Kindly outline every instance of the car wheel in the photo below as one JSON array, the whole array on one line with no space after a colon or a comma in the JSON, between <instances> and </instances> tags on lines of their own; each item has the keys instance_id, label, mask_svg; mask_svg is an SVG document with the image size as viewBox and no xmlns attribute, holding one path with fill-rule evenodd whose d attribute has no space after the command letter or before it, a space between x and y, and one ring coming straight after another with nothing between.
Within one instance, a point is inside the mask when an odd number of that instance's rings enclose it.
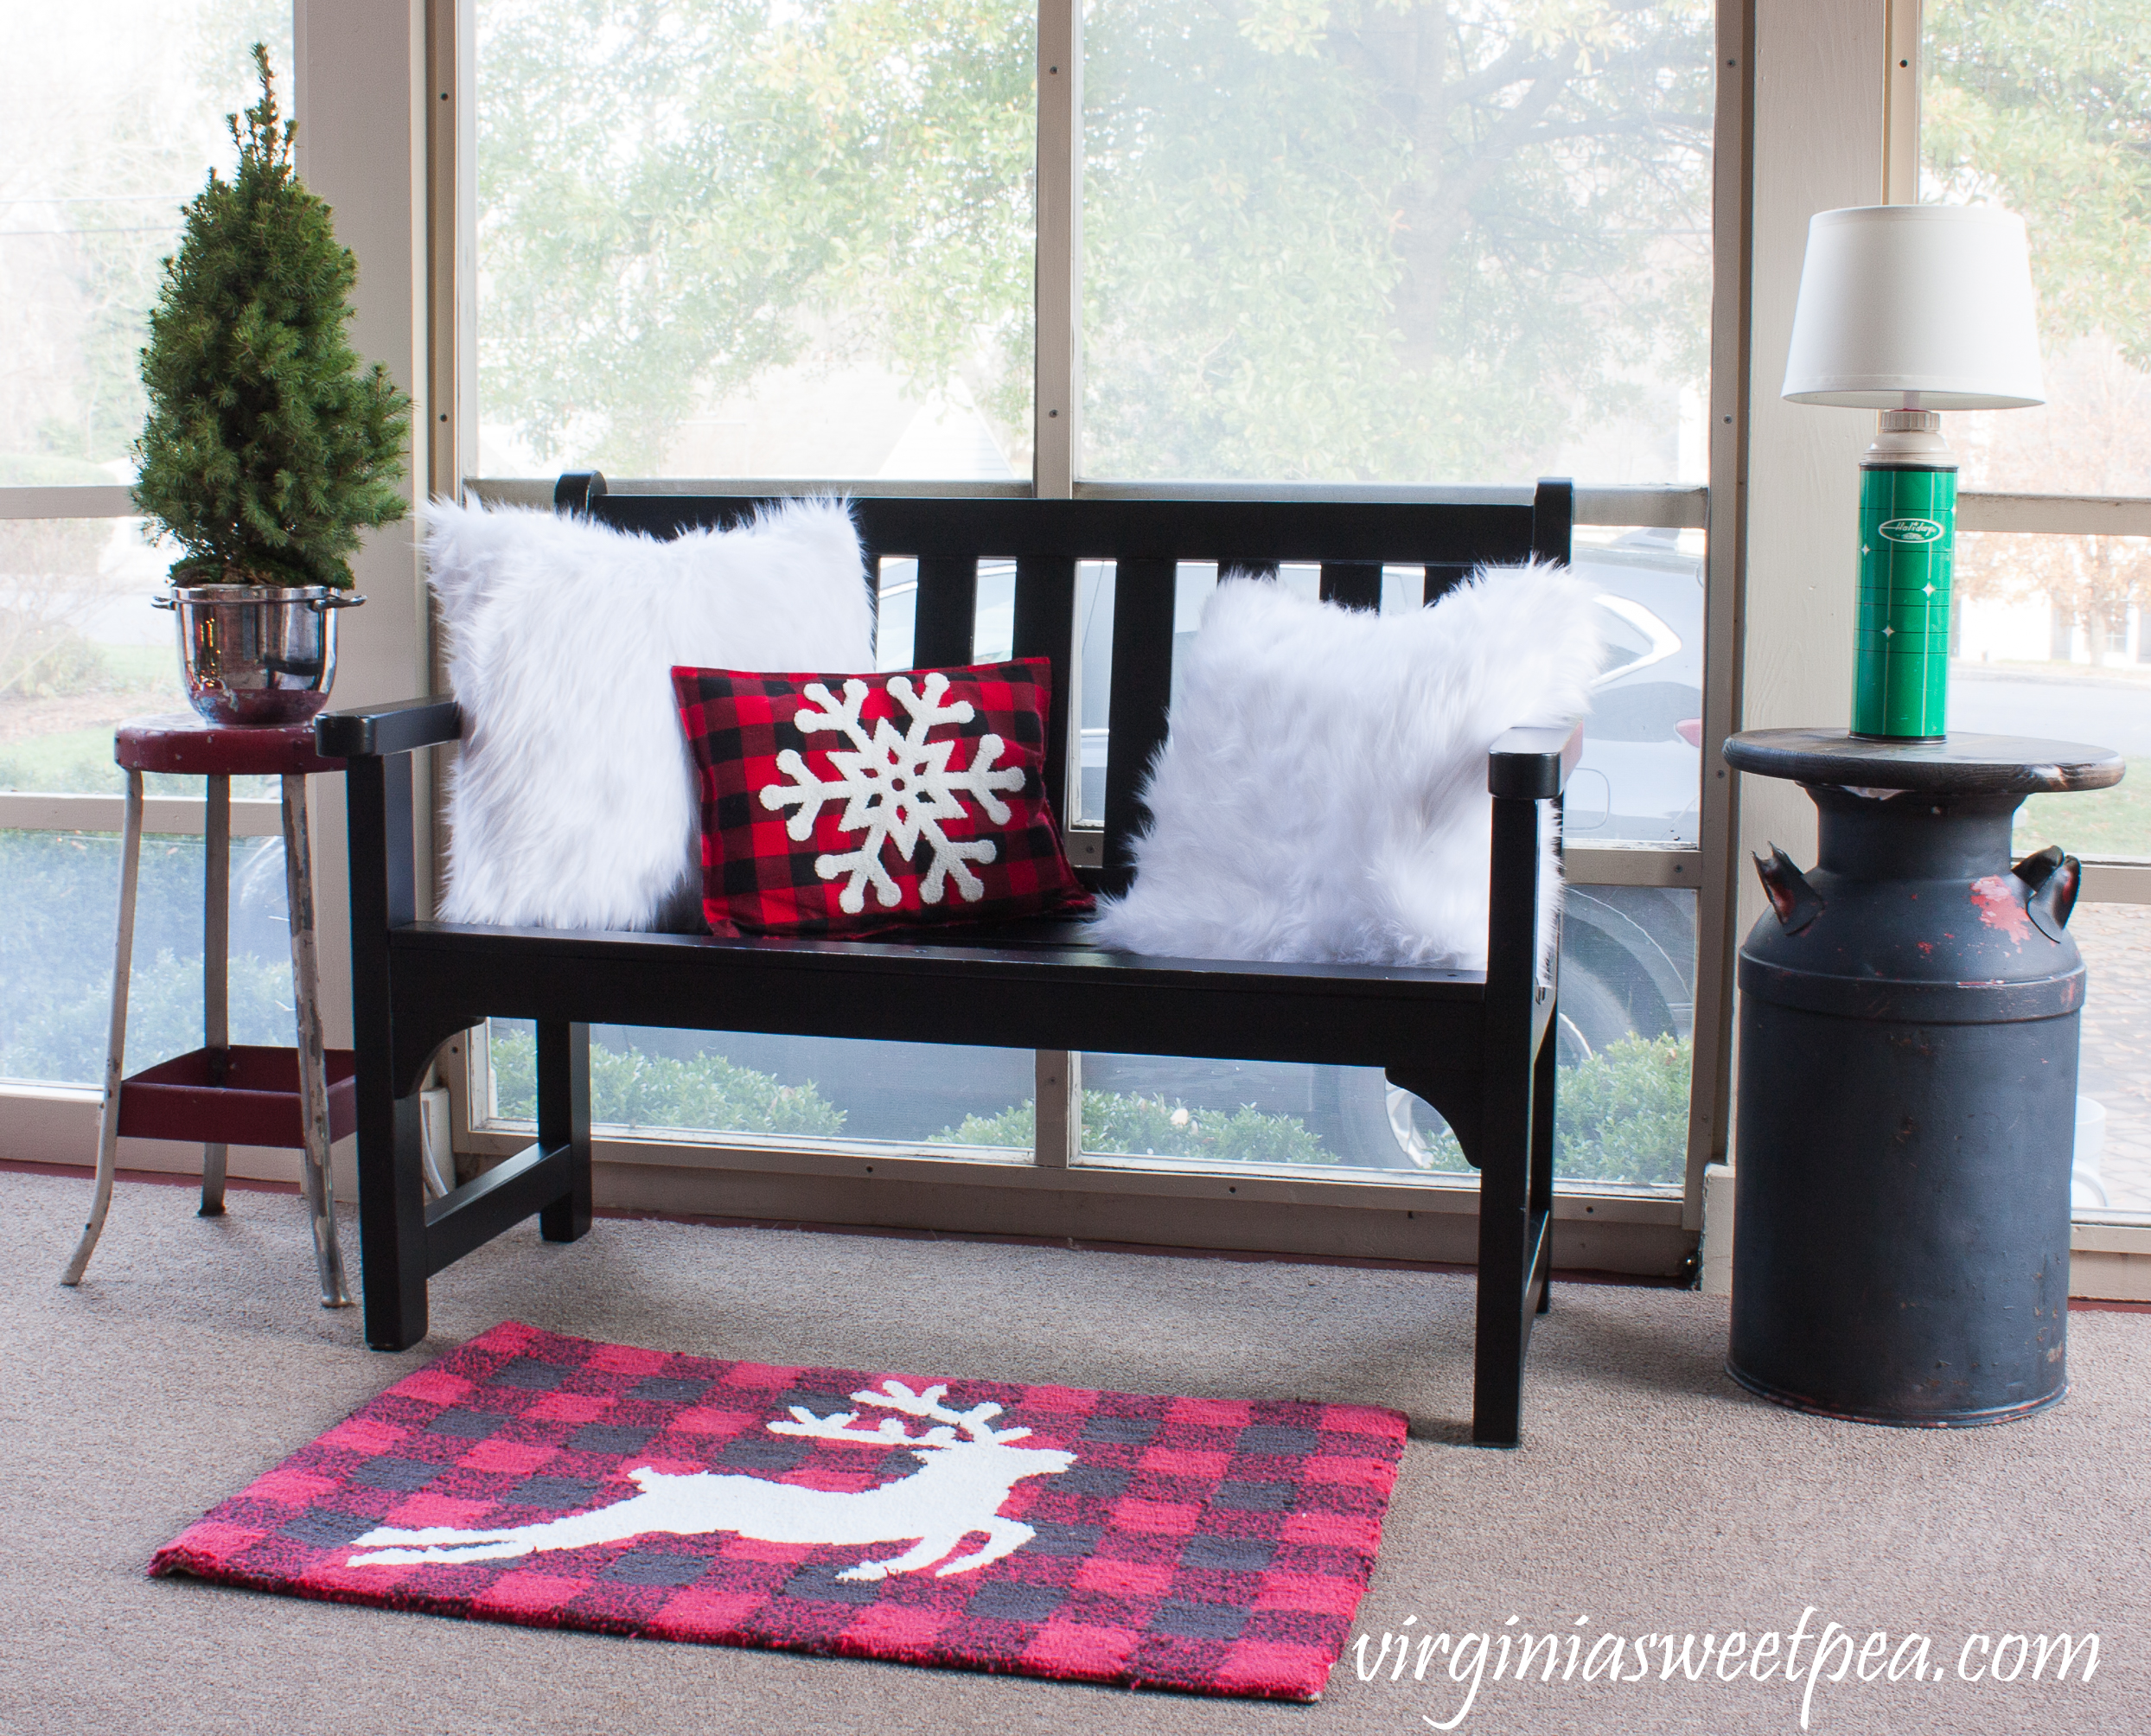
<instances>
[{"instance_id":1,"label":"car wheel","mask_svg":"<svg viewBox=\"0 0 2151 1736\"><path fill-rule=\"evenodd\" d=\"M1637 1019L1628 999L1595 973L1572 962L1563 968L1560 995L1557 1054L1562 1065L1577 1065L1622 1037L1656 1034Z\"/></svg>"},{"instance_id":2,"label":"car wheel","mask_svg":"<svg viewBox=\"0 0 2151 1736\"><path fill-rule=\"evenodd\" d=\"M1326 1138L1346 1165L1425 1172L1454 1170L1456 1147L1437 1112L1374 1069L1322 1069L1326 1099L1317 1113ZM1624 1037L1656 1035L1663 1025L1637 1018L1629 999L1590 969L1570 961L1563 969L1556 1038L1557 1062L1565 1067L1580 1063Z\"/></svg>"},{"instance_id":3,"label":"car wheel","mask_svg":"<svg viewBox=\"0 0 2151 1736\"><path fill-rule=\"evenodd\" d=\"M1401 1099L1408 1107L1419 1101L1390 1084L1380 1069L1327 1067L1317 1069L1314 1122L1326 1146L1336 1152L1338 1162L1353 1167L1416 1171L1420 1168L1411 1146L1399 1138L1391 1117L1391 1099Z\"/></svg>"}]
</instances>

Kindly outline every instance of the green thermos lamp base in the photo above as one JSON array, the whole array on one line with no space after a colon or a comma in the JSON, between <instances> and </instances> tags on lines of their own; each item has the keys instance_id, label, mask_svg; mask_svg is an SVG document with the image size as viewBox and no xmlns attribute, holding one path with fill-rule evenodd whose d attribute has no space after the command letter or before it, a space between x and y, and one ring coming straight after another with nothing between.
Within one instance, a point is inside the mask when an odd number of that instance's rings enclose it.
<instances>
[{"instance_id":1,"label":"green thermos lamp base","mask_svg":"<svg viewBox=\"0 0 2151 1736\"><path fill-rule=\"evenodd\" d=\"M1857 737L1890 741L1940 740L1945 734L1956 495L1956 461L1937 434L1939 418L1929 411L1884 412L1877 439L1862 461L1860 513L1860 557L1851 733Z\"/></svg>"}]
</instances>

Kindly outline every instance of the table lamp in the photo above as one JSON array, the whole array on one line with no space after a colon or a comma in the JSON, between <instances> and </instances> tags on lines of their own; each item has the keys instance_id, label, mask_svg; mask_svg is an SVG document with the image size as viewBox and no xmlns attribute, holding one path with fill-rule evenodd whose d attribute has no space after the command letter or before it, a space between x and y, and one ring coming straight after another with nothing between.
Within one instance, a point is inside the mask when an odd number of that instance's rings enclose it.
<instances>
[{"instance_id":1,"label":"table lamp","mask_svg":"<svg viewBox=\"0 0 2151 1736\"><path fill-rule=\"evenodd\" d=\"M1861 460L1859 589L1851 732L1854 737L1899 741L1936 740L1944 737L1957 462L1939 433L1939 411L2031 406L2045 400L2024 224L2019 216L1988 207L1887 205L1822 211L1811 219L1782 395L1792 402L1878 409L1878 436Z\"/></svg>"}]
</instances>

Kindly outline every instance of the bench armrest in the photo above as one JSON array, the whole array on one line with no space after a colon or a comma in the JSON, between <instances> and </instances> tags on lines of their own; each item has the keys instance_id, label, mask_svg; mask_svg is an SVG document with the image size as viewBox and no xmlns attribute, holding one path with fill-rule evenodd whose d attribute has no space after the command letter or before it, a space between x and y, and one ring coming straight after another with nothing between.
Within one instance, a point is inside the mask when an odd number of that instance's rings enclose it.
<instances>
[{"instance_id":1,"label":"bench armrest","mask_svg":"<svg viewBox=\"0 0 2151 1736\"><path fill-rule=\"evenodd\" d=\"M1535 800L1560 797L1581 755L1584 727L1580 719L1513 727L1498 737L1489 752L1488 788L1495 796Z\"/></svg>"},{"instance_id":2,"label":"bench armrest","mask_svg":"<svg viewBox=\"0 0 2151 1736\"><path fill-rule=\"evenodd\" d=\"M323 756L342 758L393 755L459 739L461 731L461 712L456 701L447 699L418 699L382 706L328 713L316 719L316 743Z\"/></svg>"}]
</instances>

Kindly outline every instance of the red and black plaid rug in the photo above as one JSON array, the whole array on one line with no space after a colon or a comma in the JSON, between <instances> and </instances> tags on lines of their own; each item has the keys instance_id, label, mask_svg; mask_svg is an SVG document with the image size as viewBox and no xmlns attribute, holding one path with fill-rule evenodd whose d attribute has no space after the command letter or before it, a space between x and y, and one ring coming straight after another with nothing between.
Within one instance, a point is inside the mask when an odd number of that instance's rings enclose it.
<instances>
[{"instance_id":1,"label":"red and black plaid rug","mask_svg":"<svg viewBox=\"0 0 2151 1736\"><path fill-rule=\"evenodd\" d=\"M570 1338L507 1322L391 1388L157 1551L150 1569L300 1596L486 1619L1216 1694L1313 1700L1340 1654L1373 1562L1406 1429L1401 1413L1367 1407L1180 1398L719 1361Z\"/></svg>"}]
</instances>

